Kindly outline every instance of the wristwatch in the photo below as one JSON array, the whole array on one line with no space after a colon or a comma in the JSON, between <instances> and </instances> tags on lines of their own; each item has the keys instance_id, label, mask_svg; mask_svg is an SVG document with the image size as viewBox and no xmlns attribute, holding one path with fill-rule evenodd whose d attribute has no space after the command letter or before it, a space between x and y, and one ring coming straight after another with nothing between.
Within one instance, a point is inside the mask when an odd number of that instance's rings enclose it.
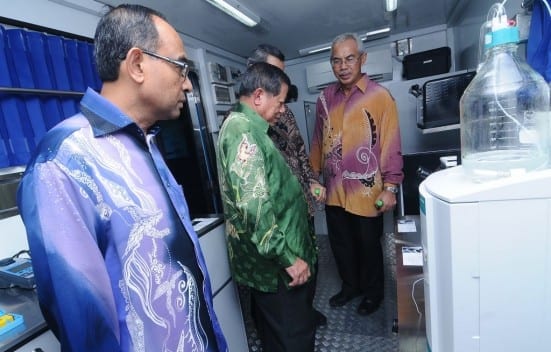
<instances>
[{"instance_id":1,"label":"wristwatch","mask_svg":"<svg viewBox=\"0 0 551 352\"><path fill-rule=\"evenodd\" d=\"M386 191L388 191L392 193L397 194L398 192L398 187L396 186L385 186L383 189Z\"/></svg>"}]
</instances>

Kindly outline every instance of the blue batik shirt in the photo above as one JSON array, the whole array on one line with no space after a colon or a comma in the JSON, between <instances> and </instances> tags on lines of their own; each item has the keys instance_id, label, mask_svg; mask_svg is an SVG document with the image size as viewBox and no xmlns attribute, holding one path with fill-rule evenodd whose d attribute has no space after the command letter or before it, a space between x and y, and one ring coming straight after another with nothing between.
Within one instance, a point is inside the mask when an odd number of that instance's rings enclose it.
<instances>
[{"instance_id":1,"label":"blue batik shirt","mask_svg":"<svg viewBox=\"0 0 551 352\"><path fill-rule=\"evenodd\" d=\"M155 144L155 127L145 136L132 120L106 99L89 88L81 102L81 113L65 120L48 132L40 144L23 177L18 194L18 204L27 232L40 305L45 319L60 341L63 351L227 351L226 343L214 312L209 278L197 236L192 227L187 205L181 188L172 176Z\"/></svg>"}]
</instances>

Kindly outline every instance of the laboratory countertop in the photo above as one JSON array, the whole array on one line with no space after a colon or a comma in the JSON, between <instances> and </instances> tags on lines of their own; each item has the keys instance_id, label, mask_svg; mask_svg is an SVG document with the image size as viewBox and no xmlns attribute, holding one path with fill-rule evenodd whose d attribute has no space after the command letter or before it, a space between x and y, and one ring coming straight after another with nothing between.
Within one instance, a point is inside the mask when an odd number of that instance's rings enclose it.
<instances>
[{"instance_id":1,"label":"laboratory countertop","mask_svg":"<svg viewBox=\"0 0 551 352\"><path fill-rule=\"evenodd\" d=\"M48 329L46 322L44 320L38 304L38 301L35 290L12 288L0 289L0 309L6 314L15 314L23 317L23 324L16 327L0 335L0 352L11 351L23 345ZM0 278L0 286L4 287L4 283Z\"/></svg>"},{"instance_id":2,"label":"laboratory countertop","mask_svg":"<svg viewBox=\"0 0 551 352\"><path fill-rule=\"evenodd\" d=\"M400 352L414 352L427 350L426 338L425 321L424 288L421 245L421 232L419 215L399 217L396 221L395 241L396 259L397 293L399 349Z\"/></svg>"}]
</instances>

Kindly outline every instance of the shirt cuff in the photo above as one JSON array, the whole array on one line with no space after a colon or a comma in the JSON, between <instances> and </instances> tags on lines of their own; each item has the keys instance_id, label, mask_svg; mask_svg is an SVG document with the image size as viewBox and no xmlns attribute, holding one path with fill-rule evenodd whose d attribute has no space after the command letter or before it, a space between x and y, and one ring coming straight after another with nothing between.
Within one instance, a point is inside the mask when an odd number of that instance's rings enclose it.
<instances>
[{"instance_id":1,"label":"shirt cuff","mask_svg":"<svg viewBox=\"0 0 551 352\"><path fill-rule=\"evenodd\" d=\"M297 258L297 256L290 251L286 250L278 259L280 265L284 268L286 268L292 266L295 262Z\"/></svg>"}]
</instances>

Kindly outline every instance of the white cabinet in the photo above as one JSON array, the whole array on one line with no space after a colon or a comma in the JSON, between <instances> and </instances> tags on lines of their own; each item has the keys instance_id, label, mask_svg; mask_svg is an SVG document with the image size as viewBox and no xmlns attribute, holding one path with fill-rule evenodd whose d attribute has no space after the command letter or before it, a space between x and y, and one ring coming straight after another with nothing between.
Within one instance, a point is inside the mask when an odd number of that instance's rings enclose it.
<instances>
[{"instance_id":1,"label":"white cabinet","mask_svg":"<svg viewBox=\"0 0 551 352\"><path fill-rule=\"evenodd\" d=\"M473 182L466 177L462 165L432 173L420 186L421 227L424 267L424 286L427 345L432 352L461 352L468 351L491 352L548 351L551 344L549 329L551 318L551 257L550 253L551 235L551 170L547 169L508 177L488 182Z\"/></svg>"},{"instance_id":2,"label":"white cabinet","mask_svg":"<svg viewBox=\"0 0 551 352\"><path fill-rule=\"evenodd\" d=\"M225 239L225 225L222 223L213 229L200 236L199 240L205 259L210 278L212 291L214 295L229 281L232 279L229 265L229 261L227 251L227 247Z\"/></svg>"},{"instance_id":3,"label":"white cabinet","mask_svg":"<svg viewBox=\"0 0 551 352\"><path fill-rule=\"evenodd\" d=\"M227 341L230 352L237 352L248 351L248 346L243 317L236 285L232 279L230 270L225 237L225 226L223 223L213 229L202 235L199 239L206 263L210 278L213 294L214 308L221 325L222 330Z\"/></svg>"},{"instance_id":4,"label":"white cabinet","mask_svg":"<svg viewBox=\"0 0 551 352\"><path fill-rule=\"evenodd\" d=\"M239 303L239 299L237 289L233 281L230 281L214 298L214 308L215 310L228 344L229 352L233 352L248 351L249 349L243 320L241 307Z\"/></svg>"}]
</instances>

